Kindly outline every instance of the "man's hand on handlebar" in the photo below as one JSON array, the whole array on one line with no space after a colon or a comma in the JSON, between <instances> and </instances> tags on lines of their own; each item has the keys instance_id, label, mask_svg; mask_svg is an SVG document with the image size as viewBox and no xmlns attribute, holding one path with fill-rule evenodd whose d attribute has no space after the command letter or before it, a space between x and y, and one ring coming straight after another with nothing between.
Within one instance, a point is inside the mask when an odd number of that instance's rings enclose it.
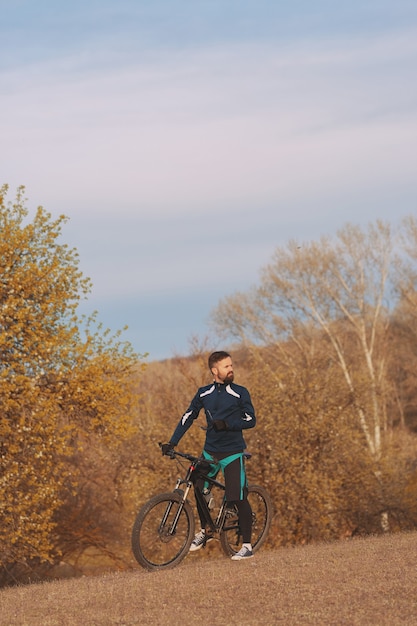
<instances>
[{"instance_id":1,"label":"man's hand on handlebar","mask_svg":"<svg viewBox=\"0 0 417 626\"><path fill-rule=\"evenodd\" d=\"M161 444L160 445L162 452L163 457L164 455L168 456L172 458L174 457L173 452L174 452L174 448L175 446L171 442L167 442L169 443Z\"/></svg>"}]
</instances>

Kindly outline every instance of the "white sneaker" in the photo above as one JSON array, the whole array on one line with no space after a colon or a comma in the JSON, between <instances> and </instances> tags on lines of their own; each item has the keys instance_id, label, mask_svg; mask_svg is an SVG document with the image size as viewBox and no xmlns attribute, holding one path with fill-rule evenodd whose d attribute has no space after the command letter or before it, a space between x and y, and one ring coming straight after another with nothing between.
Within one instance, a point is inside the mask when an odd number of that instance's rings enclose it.
<instances>
[{"instance_id":1,"label":"white sneaker","mask_svg":"<svg viewBox=\"0 0 417 626\"><path fill-rule=\"evenodd\" d=\"M205 530L201 530L200 532L196 534L194 539L191 544L189 550L191 552L196 551L200 549L205 546L207 542L208 542L214 539L211 535L206 535L206 534Z\"/></svg>"},{"instance_id":2,"label":"white sneaker","mask_svg":"<svg viewBox=\"0 0 417 626\"><path fill-rule=\"evenodd\" d=\"M239 560L246 559L250 558L254 556L252 550L245 546L243 546L239 551L230 558L233 560Z\"/></svg>"}]
</instances>

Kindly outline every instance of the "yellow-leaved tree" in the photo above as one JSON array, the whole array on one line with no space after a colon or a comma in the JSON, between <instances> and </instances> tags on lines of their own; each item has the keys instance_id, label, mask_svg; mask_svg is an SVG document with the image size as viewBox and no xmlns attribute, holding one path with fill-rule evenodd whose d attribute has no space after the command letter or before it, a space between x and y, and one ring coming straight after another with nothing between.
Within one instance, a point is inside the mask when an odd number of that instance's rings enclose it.
<instances>
[{"instance_id":1,"label":"yellow-leaved tree","mask_svg":"<svg viewBox=\"0 0 417 626\"><path fill-rule=\"evenodd\" d=\"M103 330L93 314L89 319L76 314L81 297L86 298L91 288L90 280L81 274L77 251L60 242L62 227L67 218L63 215L55 219L40 206L32 218L27 210L23 187L19 188L13 201L7 201L8 186L0 189L0 494L0 568L7 569L15 564L53 559L59 552L57 520L67 497L76 493L79 477L74 460L83 448L96 441L110 449L119 446L124 439L132 434L133 417L137 411L137 397L131 380L137 375L140 355L135 354L130 344L120 340L120 331L113 334Z\"/></svg>"}]
</instances>

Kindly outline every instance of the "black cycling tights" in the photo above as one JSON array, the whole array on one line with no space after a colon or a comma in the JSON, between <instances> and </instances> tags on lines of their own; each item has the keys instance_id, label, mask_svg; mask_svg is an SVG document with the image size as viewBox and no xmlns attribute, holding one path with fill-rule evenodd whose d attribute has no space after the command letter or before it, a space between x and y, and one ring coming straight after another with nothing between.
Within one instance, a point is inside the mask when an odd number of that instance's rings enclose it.
<instances>
[{"instance_id":1,"label":"black cycling tights","mask_svg":"<svg viewBox=\"0 0 417 626\"><path fill-rule=\"evenodd\" d=\"M250 504L247 499L244 500L238 500L227 503L232 505L236 505L238 512L240 529L242 534L242 543L251 543L252 519L252 510Z\"/></svg>"}]
</instances>

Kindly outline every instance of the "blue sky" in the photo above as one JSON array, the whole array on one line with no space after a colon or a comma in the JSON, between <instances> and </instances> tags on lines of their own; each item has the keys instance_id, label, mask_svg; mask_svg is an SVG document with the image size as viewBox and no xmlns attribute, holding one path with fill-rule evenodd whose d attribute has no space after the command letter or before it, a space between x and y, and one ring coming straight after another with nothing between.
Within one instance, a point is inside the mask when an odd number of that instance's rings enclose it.
<instances>
[{"instance_id":1,"label":"blue sky","mask_svg":"<svg viewBox=\"0 0 417 626\"><path fill-rule=\"evenodd\" d=\"M210 334L209 317L221 298L256 283L261 268L269 261L275 248L294 238L302 240L332 233L348 221L365 224L378 218L394 221L416 211L417 173L417 4L415 0L334 2L329 0L283 2L279 0L201 1L136 0L0 1L0 182L9 184L11 198L17 185L25 184L30 208L42 205L54 215L65 213L70 219L64 231L67 240L80 254L80 269L95 285L84 310L98 310L100 319L113 330L130 326L125 336L140 353L149 352L150 361L188 353L190 336Z\"/></svg>"}]
</instances>

